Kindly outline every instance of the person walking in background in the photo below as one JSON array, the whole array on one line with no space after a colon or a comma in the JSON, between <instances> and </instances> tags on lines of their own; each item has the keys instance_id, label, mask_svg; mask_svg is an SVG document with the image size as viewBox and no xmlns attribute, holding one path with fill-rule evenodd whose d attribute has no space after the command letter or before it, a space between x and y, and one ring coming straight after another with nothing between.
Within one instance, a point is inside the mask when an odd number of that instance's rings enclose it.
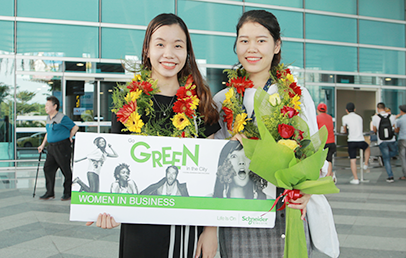
<instances>
[{"instance_id":1,"label":"person walking in background","mask_svg":"<svg viewBox=\"0 0 406 258\"><path fill-rule=\"evenodd\" d=\"M390 162L391 157L393 157L397 155L396 139L394 134L395 116L392 115L386 112L386 108L384 103L381 102L377 104L377 114L373 118L372 122L373 124L373 130L377 135L378 145L381 152L383 161L388 177L386 181L390 183L394 182L393 174Z\"/></svg>"},{"instance_id":2,"label":"person walking in background","mask_svg":"<svg viewBox=\"0 0 406 258\"><path fill-rule=\"evenodd\" d=\"M66 201L71 199L72 170L70 165L72 149L71 146L73 136L75 135L79 128L71 119L62 113L58 112L60 104L58 99L54 96L49 96L45 105L45 110L48 115L46 122L46 134L41 145L38 148L38 153L42 152L47 142L49 143L47 155L44 167L44 171L46 182L46 193L39 198L43 200L46 200L55 198L54 190L56 170L60 168L65 178L64 185L63 183L64 191L61 200Z\"/></svg>"},{"instance_id":3,"label":"person walking in background","mask_svg":"<svg viewBox=\"0 0 406 258\"><path fill-rule=\"evenodd\" d=\"M370 155L370 149L369 145L365 141L363 134L363 120L361 116L355 113L355 107L354 103L350 102L346 105L347 115L342 117L342 125L344 129L344 133L348 133L348 151L350 159L351 170L354 178L349 182L352 184L359 184L359 180L357 175L356 160L356 153L357 149L363 149L365 154L365 161L363 167L364 170L368 168L368 163Z\"/></svg>"},{"instance_id":4,"label":"person walking in background","mask_svg":"<svg viewBox=\"0 0 406 258\"><path fill-rule=\"evenodd\" d=\"M396 120L395 127L395 132L398 133L398 138L399 156L401 160L401 161L403 176L398 179L401 180L406 180L406 114L406 104L404 105L399 106L400 112L400 118Z\"/></svg>"},{"instance_id":5,"label":"person walking in background","mask_svg":"<svg viewBox=\"0 0 406 258\"><path fill-rule=\"evenodd\" d=\"M326 143L324 149L328 148L328 153L326 159L329 163L328 172L326 176L331 176L333 177L333 181L336 182L336 177L334 172L333 174L332 158L336 150L333 119L330 115L327 114L327 108L326 104L322 103L320 103L317 107L317 122L319 130L324 125L327 127L328 135Z\"/></svg>"}]
</instances>

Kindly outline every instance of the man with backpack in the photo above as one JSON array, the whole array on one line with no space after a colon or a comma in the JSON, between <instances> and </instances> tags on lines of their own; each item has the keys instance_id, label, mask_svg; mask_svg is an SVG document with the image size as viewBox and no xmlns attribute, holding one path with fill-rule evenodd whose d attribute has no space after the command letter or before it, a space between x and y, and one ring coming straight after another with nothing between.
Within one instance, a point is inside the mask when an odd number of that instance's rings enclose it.
<instances>
[{"instance_id":1,"label":"man with backpack","mask_svg":"<svg viewBox=\"0 0 406 258\"><path fill-rule=\"evenodd\" d=\"M378 144L381 152L384 165L388 175L388 177L386 181L390 183L394 182L393 174L390 162L391 157L393 157L397 155L396 139L394 134L395 116L385 112L385 108L386 108L384 103L381 102L377 104L377 114L372 118L373 130L377 135Z\"/></svg>"}]
</instances>

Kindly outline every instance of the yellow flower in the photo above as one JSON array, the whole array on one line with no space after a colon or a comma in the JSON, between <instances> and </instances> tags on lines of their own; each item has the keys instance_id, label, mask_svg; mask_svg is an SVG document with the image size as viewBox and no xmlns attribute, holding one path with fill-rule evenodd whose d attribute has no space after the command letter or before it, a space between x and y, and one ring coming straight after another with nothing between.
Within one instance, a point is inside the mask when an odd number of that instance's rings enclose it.
<instances>
[{"instance_id":1,"label":"yellow flower","mask_svg":"<svg viewBox=\"0 0 406 258\"><path fill-rule=\"evenodd\" d=\"M246 113L242 113L237 115L234 124L233 133L236 134L244 130L244 126L249 119L247 119L247 115Z\"/></svg>"},{"instance_id":2,"label":"yellow flower","mask_svg":"<svg viewBox=\"0 0 406 258\"><path fill-rule=\"evenodd\" d=\"M192 102L190 106L191 109L194 110L196 109L199 103L199 100L197 96L195 95L191 97Z\"/></svg>"},{"instance_id":3,"label":"yellow flower","mask_svg":"<svg viewBox=\"0 0 406 258\"><path fill-rule=\"evenodd\" d=\"M269 101L273 107L274 106L279 105L281 102L280 95L277 93L275 93L269 96Z\"/></svg>"},{"instance_id":4,"label":"yellow flower","mask_svg":"<svg viewBox=\"0 0 406 258\"><path fill-rule=\"evenodd\" d=\"M234 88L230 88L228 92L226 93L225 94L226 99L225 99L223 103L225 104L230 103L231 103L231 99L234 95Z\"/></svg>"},{"instance_id":5,"label":"yellow flower","mask_svg":"<svg viewBox=\"0 0 406 258\"><path fill-rule=\"evenodd\" d=\"M141 81L141 79L142 79L140 74L135 74L133 80L131 81Z\"/></svg>"},{"instance_id":6,"label":"yellow flower","mask_svg":"<svg viewBox=\"0 0 406 258\"><path fill-rule=\"evenodd\" d=\"M132 101L132 102L136 102L137 98L138 99L142 92L142 90L138 89L134 92L130 92L126 95L125 99L127 102L128 103Z\"/></svg>"},{"instance_id":7,"label":"yellow flower","mask_svg":"<svg viewBox=\"0 0 406 258\"><path fill-rule=\"evenodd\" d=\"M299 146L296 141L287 139L282 139L277 142L277 143L285 146L293 150L294 150Z\"/></svg>"},{"instance_id":8,"label":"yellow flower","mask_svg":"<svg viewBox=\"0 0 406 258\"><path fill-rule=\"evenodd\" d=\"M179 113L175 115L174 118L170 119L173 121L173 125L179 130L182 130L187 126L191 124L187 117L186 117L184 113Z\"/></svg>"},{"instance_id":9,"label":"yellow flower","mask_svg":"<svg viewBox=\"0 0 406 258\"><path fill-rule=\"evenodd\" d=\"M286 79L291 82L294 82L294 78L292 74L287 74Z\"/></svg>"},{"instance_id":10,"label":"yellow flower","mask_svg":"<svg viewBox=\"0 0 406 258\"><path fill-rule=\"evenodd\" d=\"M293 108L298 111L301 110L300 104L302 103L298 100L300 100L300 96L299 95L295 95L291 100L291 102L294 106Z\"/></svg>"},{"instance_id":11,"label":"yellow flower","mask_svg":"<svg viewBox=\"0 0 406 258\"><path fill-rule=\"evenodd\" d=\"M125 125L129 130L129 131L139 133L141 132L141 128L142 128L144 124L142 120L141 121L141 117L137 112L133 112L129 117Z\"/></svg>"}]
</instances>

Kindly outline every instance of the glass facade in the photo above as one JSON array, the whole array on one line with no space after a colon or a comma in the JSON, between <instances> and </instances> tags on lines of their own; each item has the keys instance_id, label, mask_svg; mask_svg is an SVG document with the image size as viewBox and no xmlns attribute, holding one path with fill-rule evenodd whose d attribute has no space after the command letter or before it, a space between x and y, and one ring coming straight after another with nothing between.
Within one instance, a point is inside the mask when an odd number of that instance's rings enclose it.
<instances>
[{"instance_id":1,"label":"glass facade","mask_svg":"<svg viewBox=\"0 0 406 258\"><path fill-rule=\"evenodd\" d=\"M360 20L359 26L360 28L360 43L363 44L379 45L386 46L400 47L405 48L405 24L400 24L374 21Z\"/></svg>"},{"instance_id":2,"label":"glass facade","mask_svg":"<svg viewBox=\"0 0 406 258\"><path fill-rule=\"evenodd\" d=\"M331 71L338 71L357 72L357 48L353 47L330 45L314 44L306 44L306 66L310 69L317 69Z\"/></svg>"},{"instance_id":3,"label":"glass facade","mask_svg":"<svg viewBox=\"0 0 406 258\"><path fill-rule=\"evenodd\" d=\"M342 42L355 43L357 42L357 23L356 19L349 18L335 17L324 15L306 14L306 38L309 39L321 40Z\"/></svg>"},{"instance_id":4,"label":"glass facade","mask_svg":"<svg viewBox=\"0 0 406 258\"><path fill-rule=\"evenodd\" d=\"M235 32L235 26L238 20L242 13L242 7L223 4L211 3L207 3L203 5L199 2L190 1L182 0L178 0L178 15L183 18L189 29L206 30L212 31ZM202 22L203 19L206 22Z\"/></svg>"},{"instance_id":5,"label":"glass facade","mask_svg":"<svg viewBox=\"0 0 406 258\"><path fill-rule=\"evenodd\" d=\"M338 1L334 0L306 0L305 3L305 8L308 9L323 11L339 13L350 14L356 14L357 10L357 0L342 0Z\"/></svg>"},{"instance_id":6,"label":"glass facade","mask_svg":"<svg viewBox=\"0 0 406 258\"><path fill-rule=\"evenodd\" d=\"M138 56L140 60L141 55L143 40L146 31L140 30L129 29L111 28L102 28L102 32L101 51L102 58L115 59L124 59L127 55L134 56Z\"/></svg>"},{"instance_id":7,"label":"glass facade","mask_svg":"<svg viewBox=\"0 0 406 258\"><path fill-rule=\"evenodd\" d=\"M395 114L399 114L399 106L405 104L406 96L406 89L404 88L402 89L383 89L382 92L382 102L384 102L386 106L390 108L392 113Z\"/></svg>"},{"instance_id":8,"label":"glass facade","mask_svg":"<svg viewBox=\"0 0 406 258\"><path fill-rule=\"evenodd\" d=\"M13 68L15 64L15 60L11 58L0 58L0 178L14 178L14 175L10 174L7 170L2 170L2 168L14 167L16 163L12 161L15 160L15 132L16 128L15 123L15 103L15 73Z\"/></svg>"},{"instance_id":9,"label":"glass facade","mask_svg":"<svg viewBox=\"0 0 406 258\"><path fill-rule=\"evenodd\" d=\"M10 21L0 21L0 35L2 35L2 39L0 42L0 54L8 54L14 52L14 23Z\"/></svg>"},{"instance_id":10,"label":"glass facade","mask_svg":"<svg viewBox=\"0 0 406 258\"><path fill-rule=\"evenodd\" d=\"M99 22L99 0L88 0L84 1L80 0L60 1L56 1L38 0L34 1L26 0L17 0L17 16L20 17L43 18L49 19L72 20L82 21Z\"/></svg>"},{"instance_id":11,"label":"glass facade","mask_svg":"<svg viewBox=\"0 0 406 258\"><path fill-rule=\"evenodd\" d=\"M285 0L282 2L278 0L247 0L244 2L250 3L263 4L279 6L291 7L302 8L303 6L303 1L301 0Z\"/></svg>"},{"instance_id":12,"label":"glass facade","mask_svg":"<svg viewBox=\"0 0 406 258\"><path fill-rule=\"evenodd\" d=\"M132 74L125 72L121 65L123 59L140 60L145 29L152 18L161 13L175 13L185 21L190 30L194 51L202 72L214 94L225 86L226 77L222 71L238 62L233 46L235 41L235 26L243 11L263 9L274 13L280 23L282 39L282 62L290 65L297 75L299 83L308 88L316 105L320 102L326 103L330 114L335 118L340 115L340 98L344 91L356 90L358 94L368 93L369 98L385 102L393 111L406 100L406 25L404 12L405 0L384 1L378 0L244 0L237 0L217 2L210 0L86 0L58 1L0 0L0 106L0 177L14 180L11 184L17 185L17 177L33 177L32 168L38 164L37 146L43 137L45 116L44 106L47 96L54 95L61 100L61 110L79 125L80 131L106 133L110 131L111 119L111 92L117 83L124 83L132 78ZM31 168L28 172L16 172L15 167Z\"/></svg>"},{"instance_id":13,"label":"glass facade","mask_svg":"<svg viewBox=\"0 0 406 258\"><path fill-rule=\"evenodd\" d=\"M50 56L60 56L77 57L96 58L99 56L98 45L98 28L94 27L71 25L50 24L23 22L17 22L17 33L18 37L17 44L17 53L27 55L41 55L46 52Z\"/></svg>"},{"instance_id":14,"label":"glass facade","mask_svg":"<svg viewBox=\"0 0 406 258\"><path fill-rule=\"evenodd\" d=\"M0 12L0 16L14 16L14 0L0 0L0 7L1 5Z\"/></svg>"},{"instance_id":15,"label":"glass facade","mask_svg":"<svg viewBox=\"0 0 406 258\"><path fill-rule=\"evenodd\" d=\"M359 0L359 15L366 16L383 18L401 20L405 20L405 4L404 0L393 0L389 1L373 0Z\"/></svg>"},{"instance_id":16,"label":"glass facade","mask_svg":"<svg viewBox=\"0 0 406 258\"><path fill-rule=\"evenodd\" d=\"M405 75L405 51L384 50L378 49L360 48L360 71L363 72L373 73L392 74L398 74Z\"/></svg>"},{"instance_id":17,"label":"glass facade","mask_svg":"<svg viewBox=\"0 0 406 258\"><path fill-rule=\"evenodd\" d=\"M166 0L153 0L153 4L150 0L139 0L135 1L125 0L101 0L101 12L102 22L107 23L127 24L132 25L136 25L147 26L150 21L157 15L161 13L175 13L175 2Z\"/></svg>"}]
</instances>

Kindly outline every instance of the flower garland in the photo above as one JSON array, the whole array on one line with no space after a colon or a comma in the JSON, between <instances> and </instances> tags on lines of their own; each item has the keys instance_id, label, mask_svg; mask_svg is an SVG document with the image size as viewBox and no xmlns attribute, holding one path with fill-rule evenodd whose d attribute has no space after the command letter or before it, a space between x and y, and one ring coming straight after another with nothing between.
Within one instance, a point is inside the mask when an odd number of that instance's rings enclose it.
<instances>
[{"instance_id":1,"label":"flower garland","mask_svg":"<svg viewBox=\"0 0 406 258\"><path fill-rule=\"evenodd\" d=\"M272 107L272 111L270 110L269 114L262 116L261 118L267 128L277 142L288 147L296 152L296 156L301 158L305 156L303 150L311 142L307 139L303 139L307 136L306 130L299 130L304 125L299 125L297 121L293 118L299 115L301 111L300 102L302 94L301 89L296 83L290 69L286 68L283 63L270 70L270 77L273 83L277 84L278 88L278 92L269 96L269 101ZM226 99L222 102L222 114L228 130L231 135L243 132L249 138L258 139L260 136L257 127L254 123L253 117L249 118L243 104L243 98L246 89L254 86L252 81L247 79L248 75L244 69L232 70L225 70L228 74L229 81L226 85L230 88L225 95Z\"/></svg>"},{"instance_id":2,"label":"flower garland","mask_svg":"<svg viewBox=\"0 0 406 258\"><path fill-rule=\"evenodd\" d=\"M139 74L135 75L133 80L125 85L119 85L113 93L113 106L112 111L117 115L117 121L121 122L125 127L122 131L128 131L134 134L143 135L165 136L190 138L199 136L203 129L199 127L203 122L197 110L199 104L199 100L196 90L196 86L191 75L184 79L184 84L178 90L176 94L177 99L172 108L175 114L173 117L164 117L157 119L153 103L154 95L160 92L157 86L157 81L150 78L152 72L141 68ZM166 125L168 123L167 119L171 120L169 129ZM149 121L144 123L147 119Z\"/></svg>"}]
</instances>

